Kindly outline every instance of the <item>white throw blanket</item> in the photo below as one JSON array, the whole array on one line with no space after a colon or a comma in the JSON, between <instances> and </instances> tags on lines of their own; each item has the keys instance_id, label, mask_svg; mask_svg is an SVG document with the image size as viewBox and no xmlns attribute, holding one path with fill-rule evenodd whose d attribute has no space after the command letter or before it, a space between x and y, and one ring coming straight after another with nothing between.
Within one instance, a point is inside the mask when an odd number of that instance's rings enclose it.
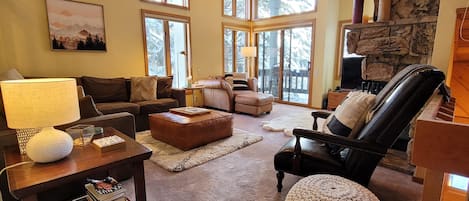
<instances>
[{"instance_id":1,"label":"white throw blanket","mask_svg":"<svg viewBox=\"0 0 469 201\"><path fill-rule=\"evenodd\" d=\"M304 112L294 113L289 113L284 115L280 117L275 118L269 121L263 121L262 124L262 128L269 131L279 132L283 132L284 134L288 136L292 136L292 132L294 128L301 128L312 129L313 122L313 118L311 115L311 111L309 110L305 110ZM322 130L322 125L325 120L320 118L318 118L318 130Z\"/></svg>"}]
</instances>

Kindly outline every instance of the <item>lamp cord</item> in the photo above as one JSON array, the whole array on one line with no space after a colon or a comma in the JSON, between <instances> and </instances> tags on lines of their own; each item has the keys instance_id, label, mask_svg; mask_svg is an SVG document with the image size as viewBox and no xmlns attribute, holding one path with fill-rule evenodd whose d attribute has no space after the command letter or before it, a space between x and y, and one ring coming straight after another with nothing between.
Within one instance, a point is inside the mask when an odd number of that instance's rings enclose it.
<instances>
[{"instance_id":1,"label":"lamp cord","mask_svg":"<svg viewBox=\"0 0 469 201\"><path fill-rule=\"evenodd\" d=\"M469 0L468 0L465 7L465 10L462 21L459 28L459 37L462 41L469 42L469 39L464 38L463 33L463 27L467 13L469 4Z\"/></svg>"},{"instance_id":2,"label":"lamp cord","mask_svg":"<svg viewBox=\"0 0 469 201\"><path fill-rule=\"evenodd\" d=\"M18 166L26 164L33 163L33 161L24 161L26 162L21 162L11 165L5 167L1 170L0 171L0 177L2 173L8 169ZM2 198L1 189L0 191L0 201L3 201L3 196ZM15 195L11 194L14 198L18 200L18 199Z\"/></svg>"}]
</instances>

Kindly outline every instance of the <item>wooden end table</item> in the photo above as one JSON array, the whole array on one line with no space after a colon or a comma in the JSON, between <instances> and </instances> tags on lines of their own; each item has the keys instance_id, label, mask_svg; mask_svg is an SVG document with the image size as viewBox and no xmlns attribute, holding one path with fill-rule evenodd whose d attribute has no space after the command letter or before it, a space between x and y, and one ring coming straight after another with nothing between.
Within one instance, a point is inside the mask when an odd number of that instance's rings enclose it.
<instances>
[{"instance_id":1,"label":"wooden end table","mask_svg":"<svg viewBox=\"0 0 469 201\"><path fill-rule=\"evenodd\" d=\"M75 181L83 180L91 175L103 172L112 168L128 164L132 164L133 168L132 174L134 178L135 195L136 201L145 201L146 197L144 171L143 161L150 158L152 151L137 142L133 139L113 128L104 128L104 136L116 135L126 140L126 146L125 148L102 153L96 150L90 145L79 147L75 146L71 154L67 157L58 161L44 164L38 163L32 163L18 166L7 170L7 175L10 192L14 195L22 200L37 200L37 193ZM20 154L18 146L12 146L5 149L4 154L5 162L6 166L25 161L30 161L29 157Z\"/></svg>"}]
</instances>

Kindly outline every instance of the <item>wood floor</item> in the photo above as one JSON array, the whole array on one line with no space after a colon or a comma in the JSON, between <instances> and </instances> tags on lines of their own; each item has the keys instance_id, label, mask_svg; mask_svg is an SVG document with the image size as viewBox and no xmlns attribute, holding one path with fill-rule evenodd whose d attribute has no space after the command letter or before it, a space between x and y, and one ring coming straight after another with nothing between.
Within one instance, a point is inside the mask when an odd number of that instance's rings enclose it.
<instances>
[{"instance_id":1,"label":"wood floor","mask_svg":"<svg viewBox=\"0 0 469 201\"><path fill-rule=\"evenodd\" d=\"M261 122L285 115L294 115L298 112L311 109L281 104L274 104L274 108L271 114L255 117L243 114L234 114L234 127L255 133L264 137L262 141L196 167L177 173L168 172L150 161L145 161L145 173L147 197L148 201L165 200L191 201L224 200L284 200L288 190L302 177L286 174L283 183L284 187L281 193L276 192L276 179L273 161L273 156L290 137L278 132L266 132L260 126ZM416 201L421 199L422 185L412 182L411 176L382 167L377 167L370 182L369 188L383 201ZM132 200L134 199L132 178L122 182L127 190L127 196Z\"/></svg>"}]
</instances>

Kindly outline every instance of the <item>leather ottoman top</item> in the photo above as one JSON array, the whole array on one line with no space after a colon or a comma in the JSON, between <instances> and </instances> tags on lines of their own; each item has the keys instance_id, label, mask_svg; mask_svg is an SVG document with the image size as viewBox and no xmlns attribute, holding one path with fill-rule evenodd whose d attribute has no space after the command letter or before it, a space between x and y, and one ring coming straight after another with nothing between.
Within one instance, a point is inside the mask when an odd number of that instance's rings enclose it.
<instances>
[{"instance_id":1,"label":"leather ottoman top","mask_svg":"<svg viewBox=\"0 0 469 201\"><path fill-rule=\"evenodd\" d=\"M150 119L160 119L175 123L184 125L185 124L192 124L207 121L209 121L220 118L232 118L232 114L220 111L211 110L210 113L190 116L191 115L185 115L177 114L169 112L160 113L152 114L149 115Z\"/></svg>"},{"instance_id":2,"label":"leather ottoman top","mask_svg":"<svg viewBox=\"0 0 469 201\"><path fill-rule=\"evenodd\" d=\"M273 96L269 94L267 94L254 92L252 93L244 93L237 95L236 94L235 101L236 103L248 105L257 105L255 106L269 104L273 102L274 100Z\"/></svg>"}]
</instances>

